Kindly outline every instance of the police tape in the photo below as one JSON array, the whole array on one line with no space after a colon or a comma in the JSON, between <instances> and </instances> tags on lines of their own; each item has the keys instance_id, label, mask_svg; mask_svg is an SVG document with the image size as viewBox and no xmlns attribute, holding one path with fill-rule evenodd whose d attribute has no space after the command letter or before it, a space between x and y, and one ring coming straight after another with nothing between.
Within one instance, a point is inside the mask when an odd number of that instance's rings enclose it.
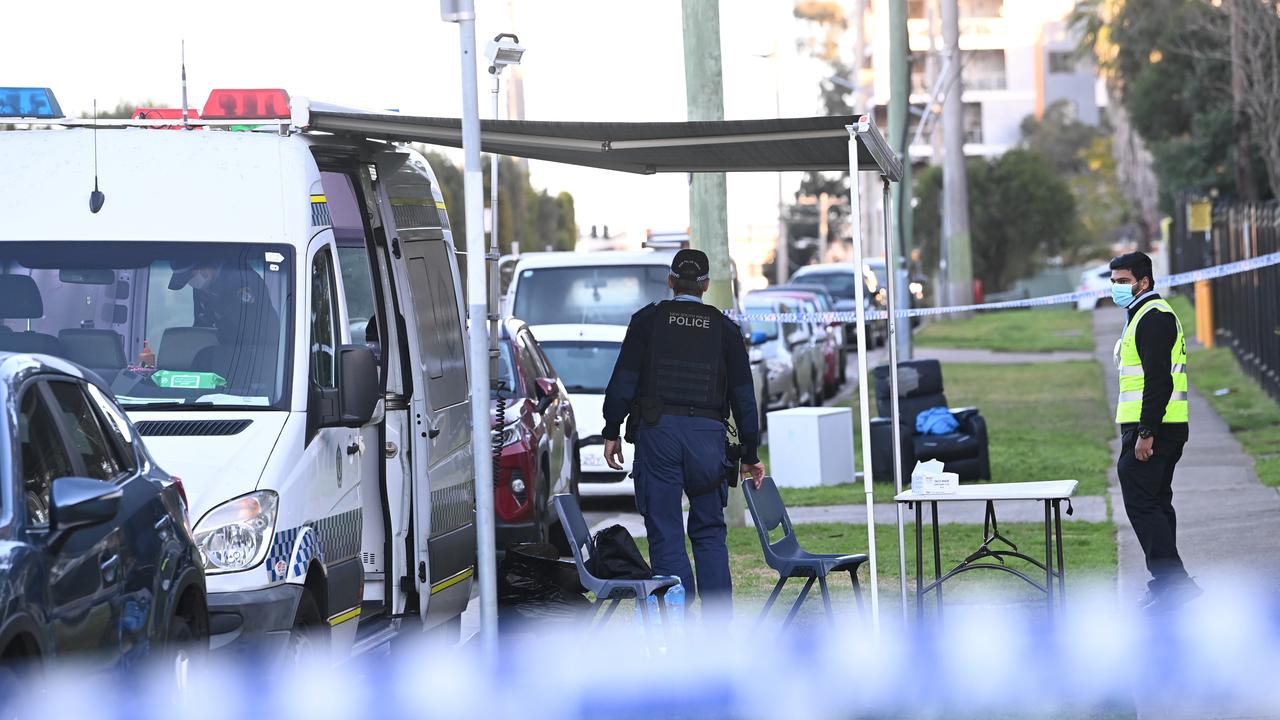
<instances>
[{"instance_id":1,"label":"police tape","mask_svg":"<svg viewBox=\"0 0 1280 720\"><path fill-rule=\"evenodd\" d=\"M980 311L1028 308L1074 303L1084 299L1108 297L1110 293L1108 289L1100 289L989 303L927 308L914 308L894 311L895 316L900 318L923 317ZM1178 287L1252 271L1280 264L1280 251L1230 263L1177 274L1169 276L1161 283L1157 283L1157 287ZM724 311L730 318L738 321L749 320L768 322L803 322L852 323L857 321L857 312L846 311L815 313L769 313ZM869 310L864 313L866 321L887 320L888 312L881 310Z\"/></svg>"}]
</instances>

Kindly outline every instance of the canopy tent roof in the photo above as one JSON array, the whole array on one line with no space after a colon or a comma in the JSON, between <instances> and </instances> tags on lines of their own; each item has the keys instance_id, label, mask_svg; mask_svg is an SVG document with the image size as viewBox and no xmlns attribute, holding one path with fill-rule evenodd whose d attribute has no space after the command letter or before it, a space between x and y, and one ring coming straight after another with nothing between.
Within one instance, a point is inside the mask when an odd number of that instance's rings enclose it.
<instances>
[{"instance_id":1,"label":"canopy tent roof","mask_svg":"<svg viewBox=\"0 0 1280 720\"><path fill-rule=\"evenodd\" d=\"M895 182L901 179L901 164L868 117L823 117L693 122L562 122L495 120L481 121L481 145L484 152L643 174L666 172L817 171L847 171L849 167L849 126L853 126L858 138L858 167L864 171L876 171ZM340 133L349 133L395 141L412 141L456 147L462 146L461 122L456 118L421 117L390 113L371 113L312 105L304 122L307 129Z\"/></svg>"}]
</instances>

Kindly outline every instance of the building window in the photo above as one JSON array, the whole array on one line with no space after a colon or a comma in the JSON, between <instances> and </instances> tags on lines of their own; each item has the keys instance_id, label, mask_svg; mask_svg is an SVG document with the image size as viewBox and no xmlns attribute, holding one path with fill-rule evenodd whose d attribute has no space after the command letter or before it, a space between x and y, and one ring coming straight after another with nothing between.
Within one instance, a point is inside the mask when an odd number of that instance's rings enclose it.
<instances>
[{"instance_id":1,"label":"building window","mask_svg":"<svg viewBox=\"0 0 1280 720\"><path fill-rule=\"evenodd\" d=\"M1001 16L1003 4L1003 0L960 0L959 5L959 14L960 18L995 18Z\"/></svg>"},{"instance_id":2,"label":"building window","mask_svg":"<svg viewBox=\"0 0 1280 720\"><path fill-rule=\"evenodd\" d=\"M980 103L964 103L963 108L963 143L968 144L983 144L982 112Z\"/></svg>"},{"instance_id":3,"label":"building window","mask_svg":"<svg viewBox=\"0 0 1280 720\"><path fill-rule=\"evenodd\" d=\"M1052 51L1048 53L1048 61L1050 73L1059 74L1070 74L1076 72L1076 57L1073 52L1059 51Z\"/></svg>"},{"instance_id":4,"label":"building window","mask_svg":"<svg viewBox=\"0 0 1280 720\"><path fill-rule=\"evenodd\" d=\"M1006 88L1006 77L1005 54L1003 49L987 50L962 51L962 78L965 90L1002 90Z\"/></svg>"}]
</instances>

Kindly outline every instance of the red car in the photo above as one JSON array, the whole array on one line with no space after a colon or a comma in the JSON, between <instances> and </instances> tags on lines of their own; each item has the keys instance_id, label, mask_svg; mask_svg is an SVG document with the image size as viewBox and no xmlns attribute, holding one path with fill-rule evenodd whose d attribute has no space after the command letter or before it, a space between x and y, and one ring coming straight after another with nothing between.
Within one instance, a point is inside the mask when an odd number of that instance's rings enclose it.
<instances>
[{"instance_id":1,"label":"red car","mask_svg":"<svg viewBox=\"0 0 1280 720\"><path fill-rule=\"evenodd\" d=\"M553 494L571 493L576 496L580 474L577 450L578 433L572 408L565 387L525 323L515 318L502 322L499 346L499 390L491 391L492 451L496 455L494 496L497 545L500 551L517 542L550 541L567 552L568 547L550 499ZM503 420L498 420L498 406L503 405Z\"/></svg>"}]
</instances>

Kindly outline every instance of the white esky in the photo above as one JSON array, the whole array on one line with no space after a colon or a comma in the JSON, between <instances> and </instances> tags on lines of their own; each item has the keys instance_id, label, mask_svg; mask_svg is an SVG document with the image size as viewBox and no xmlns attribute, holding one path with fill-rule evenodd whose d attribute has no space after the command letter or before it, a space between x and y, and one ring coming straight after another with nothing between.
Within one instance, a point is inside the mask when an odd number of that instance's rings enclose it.
<instances>
[{"instance_id":1,"label":"white esky","mask_svg":"<svg viewBox=\"0 0 1280 720\"><path fill-rule=\"evenodd\" d=\"M130 3L73 0L69 2L5 2L5 39L0 44L0 85L50 86L68 115L90 110L95 97L100 108L148 100L176 108L180 104L179 41L185 38L189 104L199 110L214 87L282 87L294 96L371 109L396 108L405 113L457 117L461 111L458 25L441 21L438 0L315 0L305 3L259 2L166 2ZM516 32L527 51L522 62L526 119L574 121L679 121L685 119L681 0L509 0L477 0L477 64L482 118L491 116L490 80L483 55L485 42L500 32ZM775 72L781 79L782 116L811 116L819 113L818 85L823 67L797 51L796 41L807 29L792 17L793 0L730 0L720 5L726 119L775 118ZM688 226L687 175L643 176L536 161L530 163L532 184L553 192L568 191L575 197L578 226L584 234L593 223L643 238L645 229L678 230ZM774 173L745 173L728 176L730 239L769 233L776 227L777 177ZM801 175L784 175L784 189L790 201ZM778 48L780 60L758 58Z\"/></svg>"}]
</instances>

